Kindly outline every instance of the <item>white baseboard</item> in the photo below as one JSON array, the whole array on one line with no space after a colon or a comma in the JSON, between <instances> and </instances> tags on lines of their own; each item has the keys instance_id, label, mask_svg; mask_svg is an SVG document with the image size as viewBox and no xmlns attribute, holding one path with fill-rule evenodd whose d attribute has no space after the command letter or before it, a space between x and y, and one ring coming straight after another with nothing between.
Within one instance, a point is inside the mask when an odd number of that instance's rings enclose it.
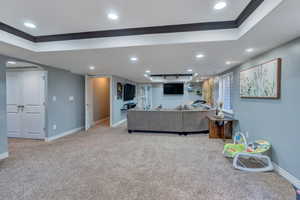
<instances>
[{"instance_id":1,"label":"white baseboard","mask_svg":"<svg viewBox=\"0 0 300 200\"><path fill-rule=\"evenodd\" d=\"M287 171L279 166L275 163L273 162L275 172L276 172L280 175L286 179L292 184L298 188L300 188L300 180L296 177L291 174Z\"/></svg>"},{"instance_id":2,"label":"white baseboard","mask_svg":"<svg viewBox=\"0 0 300 200\"><path fill-rule=\"evenodd\" d=\"M10 153L6 152L1 154L0 155L0 160L2 160L8 158L9 154Z\"/></svg>"},{"instance_id":3,"label":"white baseboard","mask_svg":"<svg viewBox=\"0 0 300 200\"><path fill-rule=\"evenodd\" d=\"M112 125L112 127L117 127L126 122L127 120L128 119L123 119L125 120L122 120Z\"/></svg>"},{"instance_id":4,"label":"white baseboard","mask_svg":"<svg viewBox=\"0 0 300 200\"><path fill-rule=\"evenodd\" d=\"M46 143L47 142L50 142L66 136L73 134L82 130L83 130L83 127L81 127L65 132L62 133L51 137L45 138Z\"/></svg>"},{"instance_id":5,"label":"white baseboard","mask_svg":"<svg viewBox=\"0 0 300 200\"><path fill-rule=\"evenodd\" d=\"M111 119L108 117L97 121L95 121L93 123L93 125L97 125L105 121Z\"/></svg>"}]
</instances>

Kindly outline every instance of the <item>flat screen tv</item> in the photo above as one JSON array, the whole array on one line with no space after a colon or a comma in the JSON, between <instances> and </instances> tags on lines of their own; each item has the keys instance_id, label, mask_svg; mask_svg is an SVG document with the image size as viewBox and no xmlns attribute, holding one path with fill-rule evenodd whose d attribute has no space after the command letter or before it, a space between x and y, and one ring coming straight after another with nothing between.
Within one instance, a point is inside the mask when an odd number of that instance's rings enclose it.
<instances>
[{"instance_id":1,"label":"flat screen tv","mask_svg":"<svg viewBox=\"0 0 300 200\"><path fill-rule=\"evenodd\" d=\"M124 87L124 101L129 101L134 99L135 95L135 85L129 84L125 84Z\"/></svg>"},{"instance_id":2,"label":"flat screen tv","mask_svg":"<svg viewBox=\"0 0 300 200\"><path fill-rule=\"evenodd\" d=\"M168 84L164 84L164 94L167 95L183 95L184 93L184 84L182 83L166 83Z\"/></svg>"}]
</instances>

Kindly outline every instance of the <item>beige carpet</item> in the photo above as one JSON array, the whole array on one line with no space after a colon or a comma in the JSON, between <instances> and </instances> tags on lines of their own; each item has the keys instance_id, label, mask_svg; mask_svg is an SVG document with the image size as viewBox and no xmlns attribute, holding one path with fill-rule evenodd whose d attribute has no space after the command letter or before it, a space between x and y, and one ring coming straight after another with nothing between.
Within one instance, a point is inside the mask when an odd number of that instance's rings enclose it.
<instances>
[{"instance_id":1,"label":"beige carpet","mask_svg":"<svg viewBox=\"0 0 300 200\"><path fill-rule=\"evenodd\" d=\"M87 133L82 132L50 143L28 140L10 140L10 158L0 163L0 200L7 200L128 200L294 200L294 192L291 186L286 180L274 173L247 173L232 169L231 163L221 155L223 144L222 140L209 140L206 135L181 136L175 135L151 134L136 133L132 135L127 134L125 127L117 128L99 127Z\"/></svg>"}]
</instances>

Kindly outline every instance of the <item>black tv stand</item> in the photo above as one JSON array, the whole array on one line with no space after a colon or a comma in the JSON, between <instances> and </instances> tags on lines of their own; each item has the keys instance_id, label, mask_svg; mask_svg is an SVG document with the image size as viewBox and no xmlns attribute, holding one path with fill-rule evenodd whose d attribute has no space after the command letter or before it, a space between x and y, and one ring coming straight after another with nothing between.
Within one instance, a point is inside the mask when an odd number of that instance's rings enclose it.
<instances>
[{"instance_id":1,"label":"black tv stand","mask_svg":"<svg viewBox=\"0 0 300 200\"><path fill-rule=\"evenodd\" d=\"M121 111L127 111L136 107L137 104L135 103L126 103L126 105L125 103L121 109Z\"/></svg>"}]
</instances>

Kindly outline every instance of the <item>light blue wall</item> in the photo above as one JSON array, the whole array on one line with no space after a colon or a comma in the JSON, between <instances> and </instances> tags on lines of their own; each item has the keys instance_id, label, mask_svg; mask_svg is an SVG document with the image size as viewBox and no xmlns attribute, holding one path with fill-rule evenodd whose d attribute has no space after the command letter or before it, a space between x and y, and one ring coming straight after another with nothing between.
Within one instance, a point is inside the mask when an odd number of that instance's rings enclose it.
<instances>
[{"instance_id":1,"label":"light blue wall","mask_svg":"<svg viewBox=\"0 0 300 200\"><path fill-rule=\"evenodd\" d=\"M85 102L85 81L84 76L71 73L71 72L51 67L43 66L48 72L48 83L47 122L47 128L48 138L77 128L83 127L85 122L85 112L84 108ZM74 101L69 101L70 96L74 96ZM56 130L52 129L55 123L57 128ZM56 96L56 101L53 101L53 96Z\"/></svg>"},{"instance_id":2,"label":"light blue wall","mask_svg":"<svg viewBox=\"0 0 300 200\"><path fill-rule=\"evenodd\" d=\"M250 136L249 140L261 139L260 138L269 140L273 146L273 154L272 159L280 166L298 178L300 178L300 147L300 131L299 127L300 119L300 64L300 39L298 39L273 50L254 59L233 70L234 74L233 91L233 109L235 113L235 117L239 120L239 128L243 131L248 131ZM274 59L275 58L282 58L282 85L281 90L282 96L280 100L248 99L241 99L239 95L239 74L240 70L246 68Z\"/></svg>"},{"instance_id":3,"label":"light blue wall","mask_svg":"<svg viewBox=\"0 0 300 200\"><path fill-rule=\"evenodd\" d=\"M7 140L6 121L6 70L5 72L6 66L6 58L2 56L0 56L0 154L4 153L8 151L7 146Z\"/></svg>"},{"instance_id":4,"label":"light blue wall","mask_svg":"<svg viewBox=\"0 0 300 200\"><path fill-rule=\"evenodd\" d=\"M163 92L163 84L152 84L152 103L153 107L156 107L162 104L163 108L175 108L179 105L183 105L196 100L202 99L202 97L193 93L188 92L187 90L187 86L185 83L184 91L184 95L164 95Z\"/></svg>"},{"instance_id":5,"label":"light blue wall","mask_svg":"<svg viewBox=\"0 0 300 200\"><path fill-rule=\"evenodd\" d=\"M123 99L117 99L117 83L119 82L123 84L123 86L127 83L131 84L136 85L136 83L126 79L115 76L113 76L112 79L112 124L115 124L121 121L126 119L127 113L126 111L121 111L121 109L125 103L133 102L137 103L136 98L132 101L123 101ZM136 89L137 91L137 86Z\"/></svg>"}]
</instances>

